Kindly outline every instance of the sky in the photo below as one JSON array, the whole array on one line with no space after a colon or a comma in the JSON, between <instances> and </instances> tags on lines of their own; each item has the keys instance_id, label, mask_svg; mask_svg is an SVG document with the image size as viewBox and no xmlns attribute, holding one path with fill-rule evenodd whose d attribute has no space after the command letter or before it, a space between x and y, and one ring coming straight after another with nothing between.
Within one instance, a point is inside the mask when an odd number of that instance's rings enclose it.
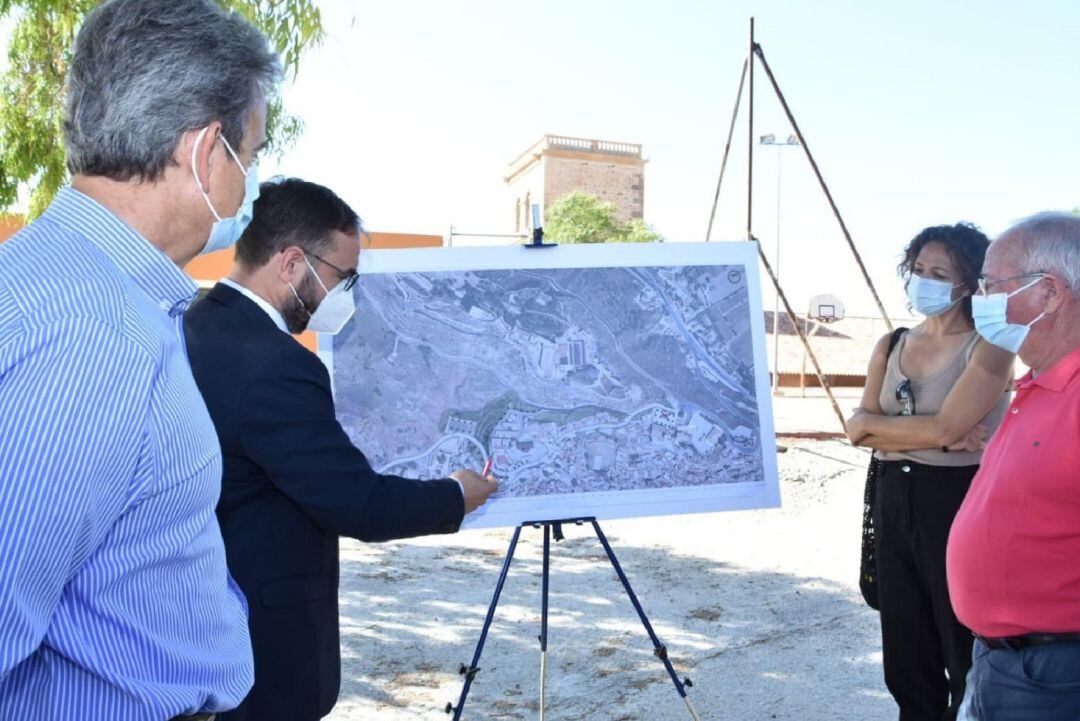
<instances>
[{"instance_id":1,"label":"sky","mask_svg":"<svg viewBox=\"0 0 1080 721\"><path fill-rule=\"evenodd\" d=\"M558 0L525 3L512 0L322 0L326 42L303 58L299 75L282 88L286 107L304 119L306 132L285 158L263 161L261 175L291 174L331 186L357 210L370 230L435 234L512 232L513 205L503 179L508 162L546 133L641 143L645 154L645 220L670 241L703 241L753 16L760 43L891 315L904 317L904 295L894 267L904 244L925 226L966 220L976 223L992 236L1031 212L1080 206L1080 78L1080 2L853 2ZM773 259L780 216L780 277L798 312L819 292L839 295L851 315L871 315L876 309L801 149L784 148L778 201L778 150L755 147L753 230ZM748 97L744 97L712 239L746 239ZM770 132L783 139L792 131L759 65L755 73L755 137Z\"/></svg>"}]
</instances>

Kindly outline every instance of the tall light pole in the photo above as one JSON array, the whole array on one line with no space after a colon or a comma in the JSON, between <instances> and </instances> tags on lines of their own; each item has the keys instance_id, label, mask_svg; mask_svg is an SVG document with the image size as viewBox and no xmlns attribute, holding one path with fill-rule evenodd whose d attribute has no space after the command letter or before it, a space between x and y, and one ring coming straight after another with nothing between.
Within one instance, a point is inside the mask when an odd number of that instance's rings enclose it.
<instances>
[{"instance_id":1,"label":"tall light pole","mask_svg":"<svg viewBox=\"0 0 1080 721\"><path fill-rule=\"evenodd\" d=\"M776 231L776 248L774 268L778 283L780 278L780 237L782 152L785 148L800 146L798 139L794 134L790 134L786 141L778 142L774 134L760 135L760 145L775 146L777 150L777 208ZM778 392L780 375L779 358L779 319L780 309L779 292L775 299L773 323L774 355L772 391L775 396Z\"/></svg>"}]
</instances>

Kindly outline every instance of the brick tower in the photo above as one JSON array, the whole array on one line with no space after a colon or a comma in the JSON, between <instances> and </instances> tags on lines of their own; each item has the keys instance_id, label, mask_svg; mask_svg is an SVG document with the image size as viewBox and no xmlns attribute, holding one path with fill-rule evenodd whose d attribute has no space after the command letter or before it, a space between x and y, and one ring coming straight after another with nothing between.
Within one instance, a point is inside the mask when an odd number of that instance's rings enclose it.
<instances>
[{"instance_id":1,"label":"brick tower","mask_svg":"<svg viewBox=\"0 0 1080 721\"><path fill-rule=\"evenodd\" d=\"M511 191L516 233L527 233L532 227L528 208L539 203L542 212L561 196L576 190L595 196L615 206L617 219L622 222L643 218L644 196L644 161L642 145L553 135L545 135L509 164L508 173L504 179Z\"/></svg>"}]
</instances>

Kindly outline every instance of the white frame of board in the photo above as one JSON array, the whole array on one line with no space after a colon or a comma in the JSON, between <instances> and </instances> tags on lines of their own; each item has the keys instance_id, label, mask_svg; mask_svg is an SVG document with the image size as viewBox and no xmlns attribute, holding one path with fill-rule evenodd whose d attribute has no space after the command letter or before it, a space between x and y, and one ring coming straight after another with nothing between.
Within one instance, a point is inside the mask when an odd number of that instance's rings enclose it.
<instances>
[{"instance_id":1,"label":"white frame of board","mask_svg":"<svg viewBox=\"0 0 1080 721\"><path fill-rule=\"evenodd\" d=\"M753 242L714 242L706 243L618 244L572 245L538 248L523 246L366 250L360 254L360 276L385 273L438 272L565 268L656 267L724 265L742 266L745 275L750 319L763 480L757 482L595 492L496 499L466 517L463 528L514 526L531 521L544 522L586 517L605 519L778 507L780 503L771 391L767 363L757 247ZM334 379L333 335L318 334L318 354Z\"/></svg>"}]
</instances>

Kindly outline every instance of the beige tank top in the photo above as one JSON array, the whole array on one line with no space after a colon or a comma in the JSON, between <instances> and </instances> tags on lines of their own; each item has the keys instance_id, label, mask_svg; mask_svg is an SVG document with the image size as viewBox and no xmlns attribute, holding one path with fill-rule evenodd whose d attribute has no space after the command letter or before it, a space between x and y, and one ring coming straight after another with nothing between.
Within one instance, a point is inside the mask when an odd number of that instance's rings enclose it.
<instances>
[{"instance_id":1,"label":"beige tank top","mask_svg":"<svg viewBox=\"0 0 1080 721\"><path fill-rule=\"evenodd\" d=\"M900 415L906 406L897 396L897 389L904 381L908 382L910 396L914 399L915 415L934 415L939 412L945 399L966 368L979 338L977 332L971 331L969 336L953 359L937 372L920 378L906 378L900 368L900 359L909 333L902 334L887 361L887 365L879 400L884 415ZM896 452L875 451L875 457L885 461L908 460L929 465L958 467L978 464L981 460L982 452L945 452L939 449ZM1009 404L1009 393L1005 392L981 422L987 429L988 439L1000 424Z\"/></svg>"}]
</instances>

